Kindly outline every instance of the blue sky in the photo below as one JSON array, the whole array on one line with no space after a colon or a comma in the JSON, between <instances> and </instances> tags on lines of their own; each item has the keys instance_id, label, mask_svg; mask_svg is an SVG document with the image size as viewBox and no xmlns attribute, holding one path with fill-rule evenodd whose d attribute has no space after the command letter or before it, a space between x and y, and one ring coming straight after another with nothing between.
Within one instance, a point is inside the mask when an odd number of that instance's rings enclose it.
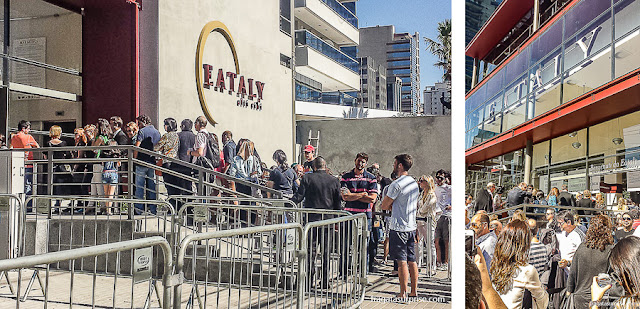
<instances>
[{"instance_id":1,"label":"blue sky","mask_svg":"<svg viewBox=\"0 0 640 309\"><path fill-rule=\"evenodd\" d=\"M369 27L379 25L394 25L397 32L407 32L412 33L419 32L420 38L420 65L421 93L425 86L432 85L436 82L441 80L442 70L433 66L437 59L426 50L423 37L428 37L434 39L437 37L436 31L437 23L446 19L451 19L451 1L421 0L359 0L356 4L356 8L360 27Z\"/></svg>"}]
</instances>

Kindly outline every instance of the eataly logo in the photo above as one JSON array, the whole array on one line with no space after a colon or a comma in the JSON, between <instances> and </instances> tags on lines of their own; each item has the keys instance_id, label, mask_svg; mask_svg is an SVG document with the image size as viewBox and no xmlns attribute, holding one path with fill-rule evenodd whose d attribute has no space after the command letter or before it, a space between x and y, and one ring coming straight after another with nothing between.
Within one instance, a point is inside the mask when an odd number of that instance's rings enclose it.
<instances>
[{"instance_id":1,"label":"eataly logo","mask_svg":"<svg viewBox=\"0 0 640 309\"><path fill-rule=\"evenodd\" d=\"M213 90L223 93L226 91L230 96L234 94L238 97L237 106L248 108L255 110L262 110L262 102L265 83L242 75L240 73L239 63L233 39L227 27L222 23L218 21L213 21L206 24L201 31L197 46L196 59L196 84L200 103L203 111L208 120L213 124L217 123L213 118L206 101L204 93L204 89L210 89L213 85ZM235 71L226 71L219 67L214 82L214 67L209 64L203 63L204 48L208 37L212 32L216 32L220 34L224 37L232 52L235 67Z\"/></svg>"}]
</instances>

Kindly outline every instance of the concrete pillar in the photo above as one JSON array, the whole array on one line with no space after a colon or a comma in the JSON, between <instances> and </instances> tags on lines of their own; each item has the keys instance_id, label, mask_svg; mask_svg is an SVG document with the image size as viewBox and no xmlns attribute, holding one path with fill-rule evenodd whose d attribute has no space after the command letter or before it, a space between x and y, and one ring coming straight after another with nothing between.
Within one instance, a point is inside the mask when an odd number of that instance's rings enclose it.
<instances>
[{"instance_id":1,"label":"concrete pillar","mask_svg":"<svg viewBox=\"0 0 640 309\"><path fill-rule=\"evenodd\" d=\"M532 160L533 150L532 139L531 141L530 139L526 141L526 147L524 153L524 180L522 180L528 184L531 184L531 180Z\"/></svg>"},{"instance_id":2,"label":"concrete pillar","mask_svg":"<svg viewBox=\"0 0 640 309\"><path fill-rule=\"evenodd\" d=\"M532 33L533 33L539 29L540 25L540 0L534 0L533 15L533 26Z\"/></svg>"},{"instance_id":3,"label":"concrete pillar","mask_svg":"<svg viewBox=\"0 0 640 309\"><path fill-rule=\"evenodd\" d=\"M471 85L471 89L472 89L476 86L478 81L479 67L479 60L476 58L474 58L473 65L472 80Z\"/></svg>"}]
</instances>

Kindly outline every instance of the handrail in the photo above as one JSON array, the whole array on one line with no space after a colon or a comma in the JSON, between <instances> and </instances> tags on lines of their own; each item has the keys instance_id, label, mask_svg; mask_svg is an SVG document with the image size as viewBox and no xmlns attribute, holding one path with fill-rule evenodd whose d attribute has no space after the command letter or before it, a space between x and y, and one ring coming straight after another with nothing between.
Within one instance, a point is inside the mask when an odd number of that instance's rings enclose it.
<instances>
[{"instance_id":1,"label":"handrail","mask_svg":"<svg viewBox=\"0 0 640 309\"><path fill-rule=\"evenodd\" d=\"M93 150L111 150L116 149L132 151L163 159L163 162L168 163L176 164L186 168L216 176L220 178L247 186L256 188L264 192L268 192L277 197L283 197L280 191L232 176L191 163L170 157L145 149L132 145L119 145L117 146L84 146L80 148L74 146L58 147L47 147L23 149L8 149L0 151L18 151L40 153L66 152L67 151L71 152ZM53 163L86 163L82 161L87 159L73 158L75 159L53 159ZM148 167L157 170L171 172L168 170L153 164L144 164ZM37 163L47 163L47 160L25 160L26 164ZM111 161L117 161L117 159L100 159L100 162ZM134 159L137 164L141 165L142 161ZM240 194L234 191L228 191L234 194ZM123 163L128 159L122 158ZM216 189L222 189L221 186Z\"/></svg>"},{"instance_id":2,"label":"handrail","mask_svg":"<svg viewBox=\"0 0 640 309\"><path fill-rule=\"evenodd\" d=\"M99 245L88 247L59 251L36 255L20 257L11 259L0 260L0 272L15 269L30 268L38 265L49 264L68 260L72 260L129 250L157 246L161 247L162 251L164 264L163 283L163 300L162 304L164 309L170 309L171 285L170 279L172 274L173 264L171 247L165 238L160 236L155 236L138 239Z\"/></svg>"},{"instance_id":3,"label":"handrail","mask_svg":"<svg viewBox=\"0 0 640 309\"><path fill-rule=\"evenodd\" d=\"M625 211L604 208L604 209L597 208L583 207L579 207L559 205L551 205L529 204L521 204L519 205L513 206L487 213L488 216L495 215L499 215L510 211L521 210L527 215L544 215L544 213L540 213L526 212L527 208L543 208L547 209L550 208L564 210L577 211L600 212L608 212L612 213L621 212ZM585 214L584 217L589 217L594 216Z\"/></svg>"}]
</instances>

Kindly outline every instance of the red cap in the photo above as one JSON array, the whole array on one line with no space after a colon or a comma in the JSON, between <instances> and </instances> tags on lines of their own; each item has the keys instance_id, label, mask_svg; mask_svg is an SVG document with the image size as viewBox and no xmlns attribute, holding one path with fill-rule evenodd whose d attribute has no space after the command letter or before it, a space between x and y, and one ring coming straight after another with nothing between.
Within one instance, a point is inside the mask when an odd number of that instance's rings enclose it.
<instances>
[{"instance_id":1,"label":"red cap","mask_svg":"<svg viewBox=\"0 0 640 309\"><path fill-rule=\"evenodd\" d=\"M304 149L305 152L314 152L315 150L315 148L311 145L306 145Z\"/></svg>"}]
</instances>

